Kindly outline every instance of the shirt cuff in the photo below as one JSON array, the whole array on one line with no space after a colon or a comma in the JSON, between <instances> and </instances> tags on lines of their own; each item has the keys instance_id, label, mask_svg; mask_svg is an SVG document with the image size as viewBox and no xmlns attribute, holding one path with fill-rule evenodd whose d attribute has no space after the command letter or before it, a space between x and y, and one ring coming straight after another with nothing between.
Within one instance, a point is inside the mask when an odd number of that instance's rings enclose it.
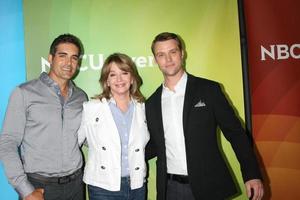
<instances>
[{"instance_id":1,"label":"shirt cuff","mask_svg":"<svg viewBox=\"0 0 300 200\"><path fill-rule=\"evenodd\" d=\"M32 193L35 189L31 183L26 179L24 180L20 183L19 183L17 187L15 188L21 198L23 199L28 195Z\"/></svg>"}]
</instances>

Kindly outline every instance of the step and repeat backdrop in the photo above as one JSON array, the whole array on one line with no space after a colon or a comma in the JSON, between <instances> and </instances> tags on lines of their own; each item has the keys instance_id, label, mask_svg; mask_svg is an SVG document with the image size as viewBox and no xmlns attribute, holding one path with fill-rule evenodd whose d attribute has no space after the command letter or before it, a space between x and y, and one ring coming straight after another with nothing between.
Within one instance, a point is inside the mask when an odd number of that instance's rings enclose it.
<instances>
[{"instance_id":1,"label":"step and repeat backdrop","mask_svg":"<svg viewBox=\"0 0 300 200\"><path fill-rule=\"evenodd\" d=\"M266 199L278 200L287 199L300 199L299 187L300 183L300 74L300 30L299 26L300 18L299 12L300 4L300 0L286 0L284 3L279 0L266 1L254 0L246 0L244 5L248 42L248 48L252 112L252 120L253 134L260 157L261 165L264 169L264 177L266 186Z\"/></svg>"},{"instance_id":2,"label":"step and repeat backdrop","mask_svg":"<svg viewBox=\"0 0 300 200\"><path fill-rule=\"evenodd\" d=\"M99 93L101 89L98 83L100 72L104 59L113 52L124 52L133 58L144 81L142 91L147 98L161 83L163 78L154 60L150 48L152 40L158 33L166 31L178 33L185 41L187 56L186 67L188 72L222 82L232 101L243 118L243 100L238 18L237 1L231 1L191 0L187 1L171 0L161 1L157 0L147 1L133 0L129 1L93 0L87 1L71 0L65 1L51 0L45 1L32 0L24 2L24 18L26 53L27 79L35 78L43 71L50 69L47 60L49 45L57 35L68 32L77 35L82 41L85 48L85 52L80 72L75 81L78 86L85 90L90 97ZM222 137L222 144L242 192L244 187L239 170L239 166L229 145ZM155 200L155 164L153 160L150 164L149 191L148 199ZM246 196L242 195L235 199L242 199Z\"/></svg>"},{"instance_id":3,"label":"step and repeat backdrop","mask_svg":"<svg viewBox=\"0 0 300 200\"><path fill-rule=\"evenodd\" d=\"M1 29L0 34L0 60L1 58L0 67L1 80L0 89L0 117L1 131L2 129L2 123L8 101L9 96L14 87L22 82L24 82L26 77L25 72L24 38L23 17L23 13L22 0L0 0L0 25ZM18 198L13 188L9 185L4 173L4 171L1 161L0 164L0 200L17 200Z\"/></svg>"},{"instance_id":4,"label":"step and repeat backdrop","mask_svg":"<svg viewBox=\"0 0 300 200\"><path fill-rule=\"evenodd\" d=\"M72 33L81 39L85 49L80 72L74 81L78 86L85 90L89 97L99 94L101 90L99 83L100 72L104 59L112 53L117 52L128 54L134 60L143 79L142 91L147 98L162 83L162 76L153 58L150 47L153 39L158 33L166 31L178 33L184 39L187 53L186 67L187 71L193 74L217 81L222 83L226 92L229 96L240 117L244 117L242 74L237 1L190 0L186 1L174 0L166 0L162 1L156 0L149 1L143 0L118 1L104 0L49 0L45 1L35 0L25 0L23 4L23 14L26 69L26 79L29 80L38 77L41 72L50 70L47 58L50 44L55 37L63 33ZM229 143L221 135L220 142L237 183L241 193L232 199L238 200L246 199L244 184L239 169L239 165ZM149 191L148 200L155 200L155 163L153 159L150 163ZM1 184L7 180L1 174ZM7 98L2 101L7 102Z\"/></svg>"}]
</instances>

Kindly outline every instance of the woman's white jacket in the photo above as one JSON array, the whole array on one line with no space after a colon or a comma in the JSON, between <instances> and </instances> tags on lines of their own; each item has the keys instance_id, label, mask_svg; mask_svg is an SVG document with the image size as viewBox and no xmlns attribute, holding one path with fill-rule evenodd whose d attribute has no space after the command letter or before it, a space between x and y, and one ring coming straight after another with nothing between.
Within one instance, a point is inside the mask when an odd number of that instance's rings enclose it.
<instances>
[{"instance_id":1,"label":"woman's white jacket","mask_svg":"<svg viewBox=\"0 0 300 200\"><path fill-rule=\"evenodd\" d=\"M88 146L88 159L84 171L83 181L88 184L112 191L119 191L121 183L121 146L120 137L112 115L106 98L101 100L92 100L84 103L83 108L82 122L78 134L78 139L80 146L86 139ZM149 139L149 135L146 122L144 104L133 100L134 108L129 138L128 151L128 157L131 189L141 188L143 185L146 174L145 153L145 147Z\"/></svg>"}]
</instances>

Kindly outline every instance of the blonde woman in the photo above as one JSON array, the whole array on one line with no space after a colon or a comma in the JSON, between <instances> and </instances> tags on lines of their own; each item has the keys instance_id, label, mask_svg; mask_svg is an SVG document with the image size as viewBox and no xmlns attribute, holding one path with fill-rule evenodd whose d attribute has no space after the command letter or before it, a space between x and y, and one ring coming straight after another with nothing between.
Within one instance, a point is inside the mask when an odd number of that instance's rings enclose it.
<instances>
[{"instance_id":1,"label":"blonde woman","mask_svg":"<svg viewBox=\"0 0 300 200\"><path fill-rule=\"evenodd\" d=\"M101 72L100 83L103 89L102 93L83 105L83 116L81 125L78 136L79 144L82 144L86 140L88 147L88 159L85 167L83 180L88 186L89 200L145 200L145 184L146 168L144 150L149 138L145 117L144 102L144 98L140 91L142 80L133 61L126 54L116 53L109 56L105 61Z\"/></svg>"}]
</instances>

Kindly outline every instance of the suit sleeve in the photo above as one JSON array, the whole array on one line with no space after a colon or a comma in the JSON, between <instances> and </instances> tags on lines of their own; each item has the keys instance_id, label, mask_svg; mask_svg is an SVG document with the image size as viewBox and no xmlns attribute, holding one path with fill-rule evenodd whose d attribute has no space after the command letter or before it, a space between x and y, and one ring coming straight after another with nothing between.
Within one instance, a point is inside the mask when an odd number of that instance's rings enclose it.
<instances>
[{"instance_id":1,"label":"suit sleeve","mask_svg":"<svg viewBox=\"0 0 300 200\"><path fill-rule=\"evenodd\" d=\"M235 153L240 164L242 175L245 182L252 179L262 179L259 167L251 143L242 126L233 109L229 103L221 89L219 83L211 90L213 94L214 110L216 120L225 137L230 143Z\"/></svg>"},{"instance_id":2,"label":"suit sleeve","mask_svg":"<svg viewBox=\"0 0 300 200\"><path fill-rule=\"evenodd\" d=\"M152 139L151 141L151 137L150 139L146 146L145 151L145 156L146 160L149 160L157 156L156 151L155 144L154 144Z\"/></svg>"},{"instance_id":3,"label":"suit sleeve","mask_svg":"<svg viewBox=\"0 0 300 200\"><path fill-rule=\"evenodd\" d=\"M151 115L150 111L149 104L146 103L145 105L145 109L147 124L148 130L150 135L150 139L147 144L145 150L145 159L148 160L149 160L157 156L155 142L154 144L153 135L153 120L151 120Z\"/></svg>"}]
</instances>

